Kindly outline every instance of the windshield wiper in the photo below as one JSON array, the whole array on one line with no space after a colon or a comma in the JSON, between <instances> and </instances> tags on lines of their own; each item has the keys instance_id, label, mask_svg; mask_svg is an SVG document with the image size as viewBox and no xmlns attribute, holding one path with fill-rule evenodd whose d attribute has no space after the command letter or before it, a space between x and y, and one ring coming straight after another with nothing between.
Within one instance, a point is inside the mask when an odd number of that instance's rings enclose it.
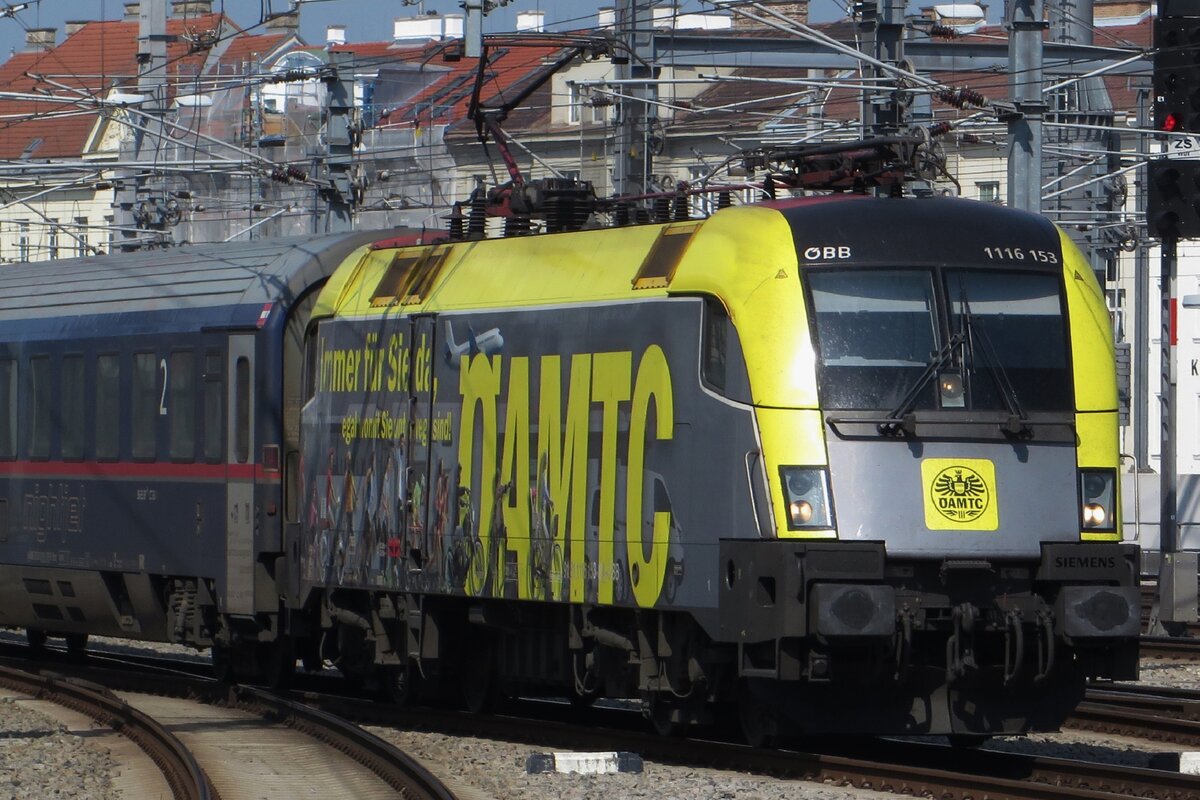
<instances>
[{"instance_id":1,"label":"windshield wiper","mask_svg":"<svg viewBox=\"0 0 1200 800\"><path fill-rule=\"evenodd\" d=\"M955 333L948 340L937 352L933 354L929 363L897 407L878 426L879 433L887 435L894 435L900 432L910 436L915 435L916 427L915 415L911 412L921 394L938 373L951 363L956 349L965 343L967 337L962 333Z\"/></svg>"},{"instance_id":2,"label":"windshield wiper","mask_svg":"<svg viewBox=\"0 0 1200 800\"><path fill-rule=\"evenodd\" d=\"M966 337L966 351L973 367L975 360L975 340L978 338L985 368L997 387L1009 417L1000 427L1004 433L1020 437L1027 437L1031 432L1027 418L1021 406L1018 395L992 344L984 326L975 324L974 317L964 296L961 301L963 305L963 326Z\"/></svg>"}]
</instances>

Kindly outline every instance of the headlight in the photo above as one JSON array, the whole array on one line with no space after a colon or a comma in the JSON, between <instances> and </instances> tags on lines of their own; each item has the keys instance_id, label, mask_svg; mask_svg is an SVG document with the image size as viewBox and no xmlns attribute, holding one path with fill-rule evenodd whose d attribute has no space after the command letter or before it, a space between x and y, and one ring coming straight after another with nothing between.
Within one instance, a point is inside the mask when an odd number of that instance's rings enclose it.
<instances>
[{"instance_id":1,"label":"headlight","mask_svg":"<svg viewBox=\"0 0 1200 800\"><path fill-rule=\"evenodd\" d=\"M786 466L780 468L780 473L788 519L788 530L825 529L833 527L833 520L828 485L828 471L822 467L804 467Z\"/></svg>"},{"instance_id":2,"label":"headlight","mask_svg":"<svg viewBox=\"0 0 1200 800\"><path fill-rule=\"evenodd\" d=\"M1101 530L1110 531L1115 530L1116 511L1115 506L1116 495L1115 491L1116 479L1114 470L1089 469L1079 471L1080 500L1081 504L1081 525L1084 530Z\"/></svg>"}]
</instances>

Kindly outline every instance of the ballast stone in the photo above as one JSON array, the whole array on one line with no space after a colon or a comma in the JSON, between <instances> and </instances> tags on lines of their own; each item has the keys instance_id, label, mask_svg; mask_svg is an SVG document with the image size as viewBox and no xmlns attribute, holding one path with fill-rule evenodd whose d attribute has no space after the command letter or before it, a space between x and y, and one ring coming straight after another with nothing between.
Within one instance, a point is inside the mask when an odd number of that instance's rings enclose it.
<instances>
[{"instance_id":1,"label":"ballast stone","mask_svg":"<svg viewBox=\"0 0 1200 800\"><path fill-rule=\"evenodd\" d=\"M587 753L557 752L532 754L527 758L526 771L530 774L550 772L588 774L640 773L643 771L643 760L639 754L628 752L605 752Z\"/></svg>"}]
</instances>

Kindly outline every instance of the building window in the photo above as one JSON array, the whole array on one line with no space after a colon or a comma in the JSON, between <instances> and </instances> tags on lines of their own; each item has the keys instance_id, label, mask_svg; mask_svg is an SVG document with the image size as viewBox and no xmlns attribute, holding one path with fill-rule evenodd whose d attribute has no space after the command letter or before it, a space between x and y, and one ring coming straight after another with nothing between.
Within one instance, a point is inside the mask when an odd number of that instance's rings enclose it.
<instances>
[{"instance_id":1,"label":"building window","mask_svg":"<svg viewBox=\"0 0 1200 800\"><path fill-rule=\"evenodd\" d=\"M52 218L48 220L49 225L47 235L47 244L48 258L52 260L59 258L59 231L58 220Z\"/></svg>"},{"instance_id":2,"label":"building window","mask_svg":"<svg viewBox=\"0 0 1200 800\"><path fill-rule=\"evenodd\" d=\"M115 221L115 216L109 215L104 217L105 225L107 229L107 252L111 254L114 250L115 238L116 238Z\"/></svg>"},{"instance_id":3,"label":"building window","mask_svg":"<svg viewBox=\"0 0 1200 800\"><path fill-rule=\"evenodd\" d=\"M30 260L29 222L24 220L19 220L17 223L17 241L18 261L22 262L26 262Z\"/></svg>"},{"instance_id":4,"label":"building window","mask_svg":"<svg viewBox=\"0 0 1200 800\"><path fill-rule=\"evenodd\" d=\"M609 114L612 103L611 99L605 94L597 94L593 92L591 96L591 117L593 122L601 123L606 122L609 118Z\"/></svg>"},{"instance_id":5,"label":"building window","mask_svg":"<svg viewBox=\"0 0 1200 800\"><path fill-rule=\"evenodd\" d=\"M76 252L78 256L82 257L90 254L90 248L88 224L88 217L75 217L74 221L77 228L77 245Z\"/></svg>"},{"instance_id":6,"label":"building window","mask_svg":"<svg viewBox=\"0 0 1200 800\"><path fill-rule=\"evenodd\" d=\"M568 124L578 124L581 120L581 106L582 100L580 87L572 83L568 83Z\"/></svg>"},{"instance_id":7,"label":"building window","mask_svg":"<svg viewBox=\"0 0 1200 800\"><path fill-rule=\"evenodd\" d=\"M998 203L1000 200L999 185L999 181L989 181L985 182L976 182L978 200L983 202Z\"/></svg>"}]
</instances>

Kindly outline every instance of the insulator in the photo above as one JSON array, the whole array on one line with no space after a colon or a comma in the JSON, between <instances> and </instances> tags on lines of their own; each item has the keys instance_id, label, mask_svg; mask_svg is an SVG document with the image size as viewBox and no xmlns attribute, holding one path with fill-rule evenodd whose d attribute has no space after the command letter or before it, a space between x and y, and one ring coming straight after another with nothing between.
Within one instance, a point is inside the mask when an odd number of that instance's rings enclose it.
<instances>
[{"instance_id":1,"label":"insulator","mask_svg":"<svg viewBox=\"0 0 1200 800\"><path fill-rule=\"evenodd\" d=\"M769 200L775 200L775 183L772 175L768 175L764 180L762 190L765 196Z\"/></svg>"},{"instance_id":2,"label":"insulator","mask_svg":"<svg viewBox=\"0 0 1200 800\"><path fill-rule=\"evenodd\" d=\"M939 122L930 126L929 131L929 135L934 138L944 135L952 130L952 125L948 122Z\"/></svg>"},{"instance_id":3,"label":"insulator","mask_svg":"<svg viewBox=\"0 0 1200 800\"><path fill-rule=\"evenodd\" d=\"M732 206L732 196L730 192L726 190L718 193L717 200L717 205L718 209L724 209Z\"/></svg>"},{"instance_id":4,"label":"insulator","mask_svg":"<svg viewBox=\"0 0 1200 800\"><path fill-rule=\"evenodd\" d=\"M948 105L961 109L970 106L981 107L987 104L986 96L975 90L964 88L956 89L947 89L939 91L934 97Z\"/></svg>"},{"instance_id":5,"label":"insulator","mask_svg":"<svg viewBox=\"0 0 1200 800\"><path fill-rule=\"evenodd\" d=\"M618 226L624 226L630 224L630 210L627 204L622 202L618 202L615 207L614 212L614 223Z\"/></svg>"},{"instance_id":6,"label":"insulator","mask_svg":"<svg viewBox=\"0 0 1200 800\"><path fill-rule=\"evenodd\" d=\"M515 215L505 219L504 234L506 237L523 235L528 233L530 229L530 221L529 217L522 215Z\"/></svg>"},{"instance_id":7,"label":"insulator","mask_svg":"<svg viewBox=\"0 0 1200 800\"><path fill-rule=\"evenodd\" d=\"M460 240L465 238L465 219L462 210L461 203L456 202L453 206L449 219L449 235L451 239Z\"/></svg>"},{"instance_id":8,"label":"insulator","mask_svg":"<svg viewBox=\"0 0 1200 800\"><path fill-rule=\"evenodd\" d=\"M942 38L951 39L958 38L960 34L953 28L948 26L935 24L929 28L929 35L933 38Z\"/></svg>"},{"instance_id":9,"label":"insulator","mask_svg":"<svg viewBox=\"0 0 1200 800\"><path fill-rule=\"evenodd\" d=\"M487 202L486 193L477 189L470 198L470 207L467 225L467 234L469 238L482 238L486 230Z\"/></svg>"},{"instance_id":10,"label":"insulator","mask_svg":"<svg viewBox=\"0 0 1200 800\"><path fill-rule=\"evenodd\" d=\"M654 221L661 222L669 221L670 215L670 207L671 203L670 198L661 195L655 197L653 202L654 212Z\"/></svg>"},{"instance_id":11,"label":"insulator","mask_svg":"<svg viewBox=\"0 0 1200 800\"><path fill-rule=\"evenodd\" d=\"M673 219L676 221L685 221L689 219L690 215L690 211L689 198L684 194L679 194L674 198Z\"/></svg>"}]
</instances>

